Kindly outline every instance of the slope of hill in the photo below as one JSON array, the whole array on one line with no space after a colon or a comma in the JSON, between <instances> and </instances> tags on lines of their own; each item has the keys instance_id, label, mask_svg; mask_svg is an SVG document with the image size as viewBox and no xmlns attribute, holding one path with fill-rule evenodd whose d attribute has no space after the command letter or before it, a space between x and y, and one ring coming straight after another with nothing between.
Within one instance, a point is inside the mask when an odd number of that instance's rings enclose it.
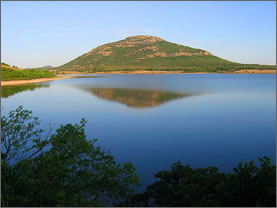
<instances>
[{"instance_id":1,"label":"slope of hill","mask_svg":"<svg viewBox=\"0 0 277 208\"><path fill-rule=\"evenodd\" d=\"M16 66L11 66L8 64L2 62L1 64L1 68L6 68L13 69L17 69L22 70Z\"/></svg>"},{"instance_id":2,"label":"slope of hill","mask_svg":"<svg viewBox=\"0 0 277 208\"><path fill-rule=\"evenodd\" d=\"M169 42L157 37L151 36L132 36L123 40L102 45L57 68L57 71L84 71L88 72L126 70L126 71L139 70L164 70L171 71L178 70L194 72L208 72L227 71L243 69L274 69L276 68L273 66L251 65L241 64L222 59L213 55L207 51L177 44Z\"/></svg>"}]
</instances>

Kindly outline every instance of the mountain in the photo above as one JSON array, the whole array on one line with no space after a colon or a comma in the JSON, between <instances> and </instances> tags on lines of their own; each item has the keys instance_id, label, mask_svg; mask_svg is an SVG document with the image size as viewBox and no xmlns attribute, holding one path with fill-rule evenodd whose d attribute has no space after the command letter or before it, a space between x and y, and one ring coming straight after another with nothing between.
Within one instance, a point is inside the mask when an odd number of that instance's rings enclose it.
<instances>
[{"instance_id":1,"label":"mountain","mask_svg":"<svg viewBox=\"0 0 277 208\"><path fill-rule=\"evenodd\" d=\"M50 65L45 65L47 66L33 68L27 68L25 69L39 70L50 70L56 68Z\"/></svg>"},{"instance_id":2,"label":"mountain","mask_svg":"<svg viewBox=\"0 0 277 208\"><path fill-rule=\"evenodd\" d=\"M83 71L90 72L105 71L124 70L128 71L137 70L171 70L194 71L225 71L237 69L266 69L269 67L271 70L273 66L252 65L241 64L229 61L215 56L209 52L201 49L197 49L169 42L158 37L152 36L132 36L123 40L102 45L57 68L57 71Z\"/></svg>"},{"instance_id":3,"label":"mountain","mask_svg":"<svg viewBox=\"0 0 277 208\"><path fill-rule=\"evenodd\" d=\"M47 65L39 68L45 69L49 69L56 68L50 65Z\"/></svg>"}]
</instances>

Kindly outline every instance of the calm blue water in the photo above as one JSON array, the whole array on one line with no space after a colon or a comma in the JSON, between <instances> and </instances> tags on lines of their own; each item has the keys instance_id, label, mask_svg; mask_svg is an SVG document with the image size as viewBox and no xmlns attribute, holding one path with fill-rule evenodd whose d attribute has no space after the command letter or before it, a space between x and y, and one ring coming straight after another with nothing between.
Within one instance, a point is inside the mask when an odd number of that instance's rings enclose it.
<instances>
[{"instance_id":1,"label":"calm blue water","mask_svg":"<svg viewBox=\"0 0 277 208\"><path fill-rule=\"evenodd\" d=\"M276 80L275 75L241 74L171 74L135 75L127 74L125 75L104 75L97 78L80 78L61 80L33 85L34 90L11 90L7 88L2 88L2 114L5 114L19 105L32 110L34 115L40 117L43 127L47 128L49 123L59 125L66 122L77 123L84 117L88 122L86 129L88 138L99 138L98 143L113 154L118 162L133 162L144 186L153 182L155 173L160 170L169 169L170 165L178 160L195 167L218 166L221 171L229 171L241 161L248 162L264 155L270 156L275 164L276 142ZM6 91L7 95L3 96Z\"/></svg>"}]
</instances>

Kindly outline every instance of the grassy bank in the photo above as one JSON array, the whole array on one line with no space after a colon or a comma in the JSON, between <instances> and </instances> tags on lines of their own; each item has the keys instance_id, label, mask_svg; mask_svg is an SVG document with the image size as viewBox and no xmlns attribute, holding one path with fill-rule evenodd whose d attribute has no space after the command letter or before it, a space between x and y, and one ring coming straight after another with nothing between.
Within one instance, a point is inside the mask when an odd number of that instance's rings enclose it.
<instances>
[{"instance_id":1,"label":"grassy bank","mask_svg":"<svg viewBox=\"0 0 277 208\"><path fill-rule=\"evenodd\" d=\"M13 69L2 65L1 68L1 81L21 80L28 80L42 78L52 78L56 77L55 73L51 72L50 72L47 70L33 70L29 69L27 70L17 69Z\"/></svg>"}]
</instances>

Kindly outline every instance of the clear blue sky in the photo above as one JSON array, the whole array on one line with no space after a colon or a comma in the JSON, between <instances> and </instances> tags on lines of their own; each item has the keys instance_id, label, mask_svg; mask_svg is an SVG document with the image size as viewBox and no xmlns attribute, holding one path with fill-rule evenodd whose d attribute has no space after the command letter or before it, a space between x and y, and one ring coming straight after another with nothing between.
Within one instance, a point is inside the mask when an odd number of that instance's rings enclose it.
<instances>
[{"instance_id":1,"label":"clear blue sky","mask_svg":"<svg viewBox=\"0 0 277 208\"><path fill-rule=\"evenodd\" d=\"M276 64L276 2L146 2L45 2L33 2L2 2L1 13L1 61L24 68L29 67L38 67L46 65L59 66L87 52L98 45L123 39L128 36L141 34L158 36L169 41L209 51L215 55L233 61L243 63Z\"/></svg>"}]
</instances>

